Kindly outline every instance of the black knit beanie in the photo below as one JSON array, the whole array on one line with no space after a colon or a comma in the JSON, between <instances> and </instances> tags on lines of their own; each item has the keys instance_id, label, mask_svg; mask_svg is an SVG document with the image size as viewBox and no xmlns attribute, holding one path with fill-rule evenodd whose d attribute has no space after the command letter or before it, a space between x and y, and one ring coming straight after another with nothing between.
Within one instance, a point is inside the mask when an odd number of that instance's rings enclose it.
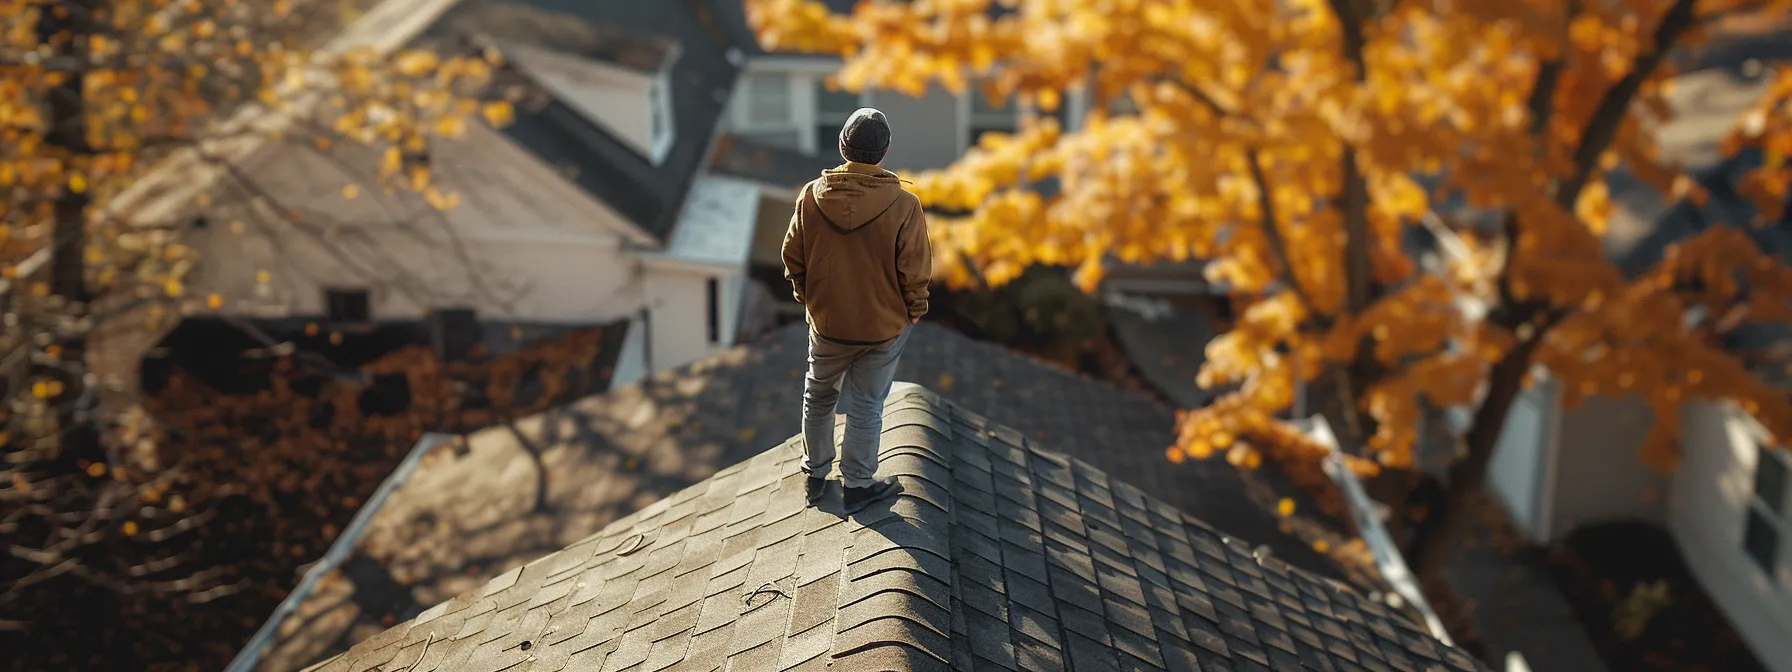
<instances>
[{"instance_id":1,"label":"black knit beanie","mask_svg":"<svg viewBox=\"0 0 1792 672\"><path fill-rule=\"evenodd\" d=\"M840 152L843 158L849 161L868 164L879 164L883 159L890 145L891 133L886 117L882 112L874 108L860 108L853 113L844 124L839 136Z\"/></svg>"}]
</instances>

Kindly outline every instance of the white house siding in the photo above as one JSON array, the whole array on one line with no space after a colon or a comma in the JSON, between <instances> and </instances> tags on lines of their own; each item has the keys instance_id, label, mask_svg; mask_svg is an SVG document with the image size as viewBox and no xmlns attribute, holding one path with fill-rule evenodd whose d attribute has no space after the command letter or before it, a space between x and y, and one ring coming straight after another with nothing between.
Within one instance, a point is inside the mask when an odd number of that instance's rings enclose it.
<instances>
[{"instance_id":1,"label":"white house siding","mask_svg":"<svg viewBox=\"0 0 1792 672\"><path fill-rule=\"evenodd\" d=\"M960 138L963 133L959 117L961 107L957 98L936 83L930 87L923 97L915 98L899 92L883 90L871 92L870 103L884 112L891 122L892 143L882 165L894 171L908 171L942 168L952 163L961 153Z\"/></svg>"},{"instance_id":2,"label":"white house siding","mask_svg":"<svg viewBox=\"0 0 1792 672\"><path fill-rule=\"evenodd\" d=\"M1766 667L1775 672L1792 672L1792 562L1787 557L1792 551L1782 540L1777 581L1770 579L1742 550L1745 509L1752 496L1755 463L1758 457L1754 436L1759 425L1731 405L1693 402L1685 410L1683 434L1684 457L1673 479L1667 523L1694 575Z\"/></svg>"},{"instance_id":3,"label":"white house siding","mask_svg":"<svg viewBox=\"0 0 1792 672\"><path fill-rule=\"evenodd\" d=\"M649 263L647 274L647 302L651 309L651 351L648 355L649 374L696 361L733 345L738 319L743 273L738 269L708 268L674 262ZM720 309L719 340L709 340L707 283L712 277L718 281Z\"/></svg>"},{"instance_id":4,"label":"white house siding","mask_svg":"<svg viewBox=\"0 0 1792 672\"><path fill-rule=\"evenodd\" d=\"M748 74L741 78L724 121L724 130L764 144L796 150L819 156L834 156L838 149L830 143L823 144L818 126L835 122L821 119L818 109L818 93L824 90L826 79L837 72L842 64L836 59L770 57L760 57L747 65ZM962 153L965 131L960 118L965 107L960 99L935 84L920 98L889 90L873 90L860 93L859 104L879 108L889 116L894 140L883 164L893 170L904 171L944 168ZM753 101L760 83L785 90L782 104L769 104L754 114Z\"/></svg>"},{"instance_id":5,"label":"white house siding","mask_svg":"<svg viewBox=\"0 0 1792 672\"><path fill-rule=\"evenodd\" d=\"M1544 476L1553 436L1552 417L1557 396L1553 383L1544 382L1522 392L1514 402L1489 466L1489 486L1507 508L1513 521L1528 538L1537 543L1547 542L1548 531L1543 512Z\"/></svg>"},{"instance_id":6,"label":"white house siding","mask_svg":"<svg viewBox=\"0 0 1792 672\"><path fill-rule=\"evenodd\" d=\"M437 143L431 158L441 188L457 195L460 204L441 213L404 194L385 195L372 176L378 158L364 150L342 147L323 153L307 145L274 142L243 164L242 172L285 207L300 209L296 221L227 191L205 212L207 227L186 229L182 239L201 253L201 263L190 280L191 291L221 294L224 312L271 317L322 313L324 287L368 289L374 319L416 319L433 307L472 307L485 317L560 323L584 323L608 320L629 313L640 301L622 296L634 282L633 262L621 252L625 244L650 241L646 235L492 130L476 125L464 139ZM343 190L351 184L359 193L351 200Z\"/></svg>"},{"instance_id":7,"label":"white house siding","mask_svg":"<svg viewBox=\"0 0 1792 672\"><path fill-rule=\"evenodd\" d=\"M1555 468L1560 476L1554 484L1553 501L1549 507L1549 531L1552 538L1565 537L1575 526L1613 520L1636 520L1664 524L1669 477L1641 462L1641 446L1653 422L1652 412L1639 397L1593 397L1572 409L1562 408Z\"/></svg>"}]
</instances>

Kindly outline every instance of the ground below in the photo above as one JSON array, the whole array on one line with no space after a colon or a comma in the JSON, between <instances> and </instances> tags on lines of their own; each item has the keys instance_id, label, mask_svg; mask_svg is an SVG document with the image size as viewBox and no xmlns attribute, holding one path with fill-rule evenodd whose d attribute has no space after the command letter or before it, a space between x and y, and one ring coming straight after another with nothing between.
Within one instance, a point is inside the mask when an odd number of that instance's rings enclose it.
<instances>
[{"instance_id":1,"label":"ground below","mask_svg":"<svg viewBox=\"0 0 1792 672\"><path fill-rule=\"evenodd\" d=\"M1582 527L1551 549L1547 559L1552 573L1610 669L1617 671L1655 672L1766 672L1766 668L1757 660L1690 573L1669 533L1658 526L1635 521Z\"/></svg>"}]
</instances>

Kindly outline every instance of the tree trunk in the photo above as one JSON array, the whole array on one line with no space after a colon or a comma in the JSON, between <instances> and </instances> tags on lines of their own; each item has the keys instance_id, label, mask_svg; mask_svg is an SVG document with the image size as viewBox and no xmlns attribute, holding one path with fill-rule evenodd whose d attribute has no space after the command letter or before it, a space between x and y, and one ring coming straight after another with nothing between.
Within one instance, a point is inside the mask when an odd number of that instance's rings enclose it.
<instances>
[{"instance_id":1,"label":"tree trunk","mask_svg":"<svg viewBox=\"0 0 1792 672\"><path fill-rule=\"evenodd\" d=\"M84 99L84 74L87 67L86 43L93 24L91 0L76 0L52 4L46 9L49 16L40 22L38 39L42 42L58 44L57 54L51 60L49 69L63 73L66 79L50 92L48 101L50 127L46 135L47 143L65 151L72 157L89 155L93 152L88 144ZM51 292L72 302L88 300L84 278L86 211L90 201L84 190L76 190L66 179L52 209L54 217L50 276Z\"/></svg>"},{"instance_id":2,"label":"tree trunk","mask_svg":"<svg viewBox=\"0 0 1792 672\"><path fill-rule=\"evenodd\" d=\"M1448 473L1447 492L1443 507L1425 527L1425 533L1416 539L1410 559L1412 570L1422 578L1432 578L1446 563L1450 551L1456 546L1466 527L1469 505L1484 491L1486 474L1509 412L1518 394L1522 391L1524 377L1530 368L1532 355L1543 339L1540 333L1528 340L1523 341L1493 366L1489 375L1486 396L1476 411L1465 439L1467 454L1453 464Z\"/></svg>"},{"instance_id":3,"label":"tree trunk","mask_svg":"<svg viewBox=\"0 0 1792 672\"><path fill-rule=\"evenodd\" d=\"M45 135L46 144L62 149L71 161L52 207L53 221L49 268L51 293L76 306L89 300L85 278L85 229L90 201L85 188L84 161L74 160L94 153L87 139L84 94L88 36L95 30L94 9L101 0L65 0L47 5L37 27L39 43L54 45L53 55L45 64L47 70L61 73L64 79L48 93L49 126ZM63 382L63 393L50 400L56 407L57 441L62 450L85 450L97 445L98 437L79 400L86 400L85 333L61 333L58 340L62 365L42 371ZM83 179L78 189L74 176Z\"/></svg>"}]
</instances>

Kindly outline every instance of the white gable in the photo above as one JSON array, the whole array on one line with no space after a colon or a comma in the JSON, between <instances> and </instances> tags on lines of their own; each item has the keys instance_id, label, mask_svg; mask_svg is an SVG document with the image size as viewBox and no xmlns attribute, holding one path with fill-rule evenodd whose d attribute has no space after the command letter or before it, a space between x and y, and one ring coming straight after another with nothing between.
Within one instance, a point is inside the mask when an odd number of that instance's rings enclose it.
<instances>
[{"instance_id":1,"label":"white gable","mask_svg":"<svg viewBox=\"0 0 1792 672\"><path fill-rule=\"evenodd\" d=\"M671 134L669 97L663 77L571 55L527 47L511 45L504 50L509 61L560 101L626 144L635 151L657 165L670 148Z\"/></svg>"}]
</instances>

